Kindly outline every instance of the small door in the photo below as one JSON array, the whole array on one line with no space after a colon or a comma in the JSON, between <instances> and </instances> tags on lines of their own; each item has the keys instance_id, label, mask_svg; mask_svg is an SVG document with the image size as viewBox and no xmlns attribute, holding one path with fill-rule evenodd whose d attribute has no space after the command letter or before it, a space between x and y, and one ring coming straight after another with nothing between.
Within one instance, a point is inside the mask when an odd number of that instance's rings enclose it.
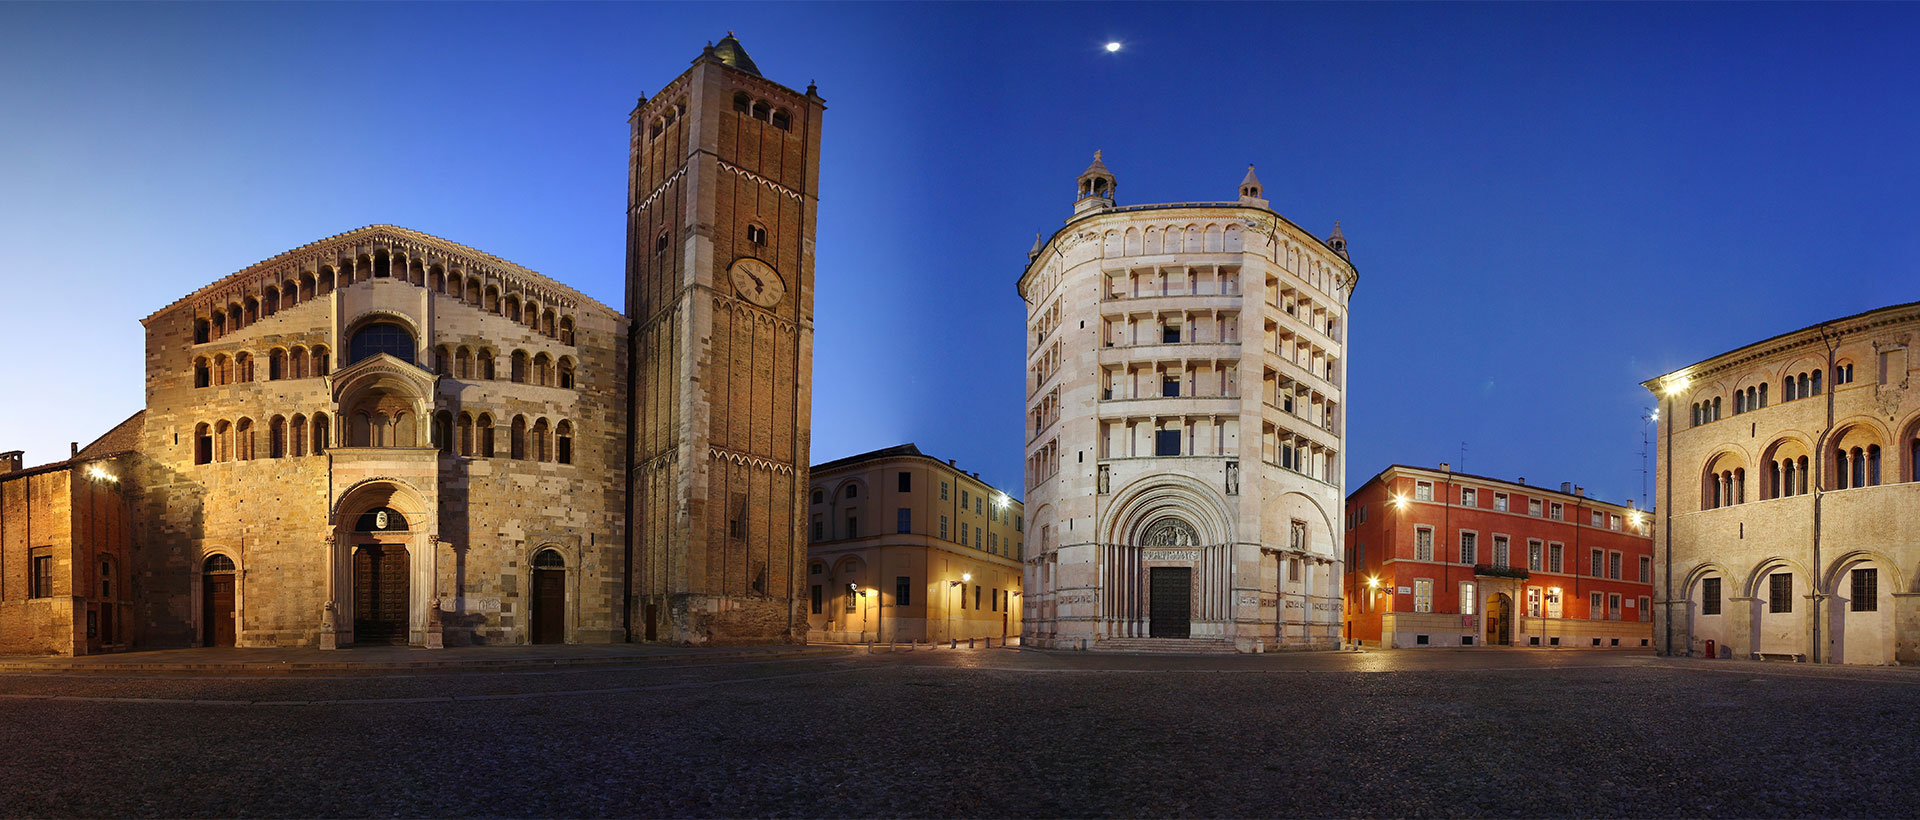
<instances>
[{"instance_id":1,"label":"small door","mask_svg":"<svg viewBox=\"0 0 1920 820\"><path fill-rule=\"evenodd\" d=\"M1486 643L1490 645L1506 645L1511 643L1511 598L1503 593L1489 597L1486 615Z\"/></svg>"},{"instance_id":2,"label":"small door","mask_svg":"<svg viewBox=\"0 0 1920 820\"><path fill-rule=\"evenodd\" d=\"M1150 636L1156 638L1190 638L1191 584L1191 569L1186 567L1152 567L1149 586Z\"/></svg>"},{"instance_id":3,"label":"small door","mask_svg":"<svg viewBox=\"0 0 1920 820\"><path fill-rule=\"evenodd\" d=\"M235 576L231 574L204 576L203 591L204 604L203 621L203 646L235 646L235 634L234 603L235 599Z\"/></svg>"},{"instance_id":4,"label":"small door","mask_svg":"<svg viewBox=\"0 0 1920 820\"><path fill-rule=\"evenodd\" d=\"M99 607L99 642L104 645L110 645L115 642L114 633L114 616L115 605L111 603L101 603Z\"/></svg>"},{"instance_id":5,"label":"small door","mask_svg":"<svg viewBox=\"0 0 1920 820\"><path fill-rule=\"evenodd\" d=\"M409 637L408 603L409 599L408 554L404 547L397 545L366 545L356 550L354 562L354 626L356 643L367 643L405 645Z\"/></svg>"},{"instance_id":6,"label":"small door","mask_svg":"<svg viewBox=\"0 0 1920 820\"><path fill-rule=\"evenodd\" d=\"M534 573L533 595L531 616L532 620L531 642L538 644L565 643L564 627L565 571L556 569L536 569Z\"/></svg>"},{"instance_id":7,"label":"small door","mask_svg":"<svg viewBox=\"0 0 1920 820\"><path fill-rule=\"evenodd\" d=\"M644 635L646 641L657 641L658 604L649 602L645 606L645 624Z\"/></svg>"}]
</instances>

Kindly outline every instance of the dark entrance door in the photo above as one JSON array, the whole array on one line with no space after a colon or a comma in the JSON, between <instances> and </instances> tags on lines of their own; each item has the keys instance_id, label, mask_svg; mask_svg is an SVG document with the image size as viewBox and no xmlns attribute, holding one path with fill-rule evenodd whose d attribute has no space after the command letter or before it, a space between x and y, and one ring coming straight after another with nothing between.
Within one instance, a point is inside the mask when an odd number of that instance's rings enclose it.
<instances>
[{"instance_id":1,"label":"dark entrance door","mask_svg":"<svg viewBox=\"0 0 1920 820\"><path fill-rule=\"evenodd\" d=\"M1491 645L1506 645L1511 643L1511 598L1502 592L1489 599L1487 609L1487 629L1486 642Z\"/></svg>"},{"instance_id":2,"label":"dark entrance door","mask_svg":"<svg viewBox=\"0 0 1920 820\"><path fill-rule=\"evenodd\" d=\"M1156 638L1188 638L1190 634L1191 585L1191 569L1184 567L1154 567L1150 569L1149 590L1150 636Z\"/></svg>"},{"instance_id":3,"label":"dark entrance door","mask_svg":"<svg viewBox=\"0 0 1920 820\"><path fill-rule=\"evenodd\" d=\"M556 569L536 569L534 573L534 584L531 616L532 620L531 642L537 644L564 643L564 615L565 571Z\"/></svg>"},{"instance_id":4,"label":"dark entrance door","mask_svg":"<svg viewBox=\"0 0 1920 820\"><path fill-rule=\"evenodd\" d=\"M204 576L203 591L204 608L203 613L203 646L235 646L234 610L235 606L235 576L230 574Z\"/></svg>"},{"instance_id":5,"label":"dark entrance door","mask_svg":"<svg viewBox=\"0 0 1920 820\"><path fill-rule=\"evenodd\" d=\"M405 645L408 640L408 608L409 588L407 551L401 545L365 545L356 550L354 561L354 626L356 642Z\"/></svg>"}]
</instances>

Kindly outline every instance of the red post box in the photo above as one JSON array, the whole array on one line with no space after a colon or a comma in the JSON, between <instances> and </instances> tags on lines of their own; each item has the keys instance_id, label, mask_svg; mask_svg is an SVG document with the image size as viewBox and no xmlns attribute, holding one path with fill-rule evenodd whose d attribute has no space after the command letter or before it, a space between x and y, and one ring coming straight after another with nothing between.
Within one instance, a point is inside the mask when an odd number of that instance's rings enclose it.
<instances>
[{"instance_id":1,"label":"red post box","mask_svg":"<svg viewBox=\"0 0 1920 820\"><path fill-rule=\"evenodd\" d=\"M1716 658L1716 645L1714 640L1709 639L1705 643L1705 656L1710 659Z\"/></svg>"}]
</instances>

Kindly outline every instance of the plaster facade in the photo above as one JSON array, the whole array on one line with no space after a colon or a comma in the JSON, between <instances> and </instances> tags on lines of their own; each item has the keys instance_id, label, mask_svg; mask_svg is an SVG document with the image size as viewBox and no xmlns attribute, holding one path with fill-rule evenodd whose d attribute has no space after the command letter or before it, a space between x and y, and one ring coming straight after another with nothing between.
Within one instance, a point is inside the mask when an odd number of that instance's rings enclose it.
<instances>
[{"instance_id":1,"label":"plaster facade","mask_svg":"<svg viewBox=\"0 0 1920 820\"><path fill-rule=\"evenodd\" d=\"M1447 464L1436 470L1394 464L1347 498L1346 638L1353 644L1394 648L1509 645L1548 648L1636 648L1649 646L1653 614L1652 520L1643 510L1586 497L1584 490L1567 483L1557 490L1450 471Z\"/></svg>"},{"instance_id":2,"label":"plaster facade","mask_svg":"<svg viewBox=\"0 0 1920 820\"><path fill-rule=\"evenodd\" d=\"M1743 347L1642 383L1660 400L1658 497L1656 644L1663 654L1702 655L1713 641L1717 654L1855 664L1920 663L1920 490L1914 469L1920 460L1920 391L1915 391L1915 344L1920 341L1920 302L1835 319Z\"/></svg>"},{"instance_id":3,"label":"plaster facade","mask_svg":"<svg viewBox=\"0 0 1920 820\"><path fill-rule=\"evenodd\" d=\"M813 639L831 642L943 642L981 638L1004 640L1022 634L1024 505L955 466L923 454L912 443L812 466L809 500L808 614Z\"/></svg>"},{"instance_id":4,"label":"plaster facade","mask_svg":"<svg viewBox=\"0 0 1920 820\"><path fill-rule=\"evenodd\" d=\"M1073 217L1049 238L1037 239L1017 288L1027 307L1027 524L1033 541L1026 564L1025 645L1060 648L1255 651L1274 648L1332 648L1340 642L1341 504L1343 500L1347 309L1357 278L1339 230L1322 240L1271 210L1251 167L1235 201L1120 207L1113 199L1116 181L1098 154L1079 179Z\"/></svg>"}]
</instances>

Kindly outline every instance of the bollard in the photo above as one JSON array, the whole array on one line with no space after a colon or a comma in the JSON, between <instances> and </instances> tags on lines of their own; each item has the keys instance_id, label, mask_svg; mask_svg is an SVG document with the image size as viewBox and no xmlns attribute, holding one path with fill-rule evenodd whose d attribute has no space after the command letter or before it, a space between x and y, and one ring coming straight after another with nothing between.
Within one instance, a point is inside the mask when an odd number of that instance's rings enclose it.
<instances>
[{"instance_id":1,"label":"bollard","mask_svg":"<svg viewBox=\"0 0 1920 820\"><path fill-rule=\"evenodd\" d=\"M950 638L950 649L957 649L957 638Z\"/></svg>"},{"instance_id":2,"label":"bollard","mask_svg":"<svg viewBox=\"0 0 1920 820\"><path fill-rule=\"evenodd\" d=\"M1255 654L1263 654L1264 650L1264 638L1256 640Z\"/></svg>"},{"instance_id":3,"label":"bollard","mask_svg":"<svg viewBox=\"0 0 1920 820\"><path fill-rule=\"evenodd\" d=\"M969 649L975 648L975 640L972 636L969 639Z\"/></svg>"}]
</instances>

